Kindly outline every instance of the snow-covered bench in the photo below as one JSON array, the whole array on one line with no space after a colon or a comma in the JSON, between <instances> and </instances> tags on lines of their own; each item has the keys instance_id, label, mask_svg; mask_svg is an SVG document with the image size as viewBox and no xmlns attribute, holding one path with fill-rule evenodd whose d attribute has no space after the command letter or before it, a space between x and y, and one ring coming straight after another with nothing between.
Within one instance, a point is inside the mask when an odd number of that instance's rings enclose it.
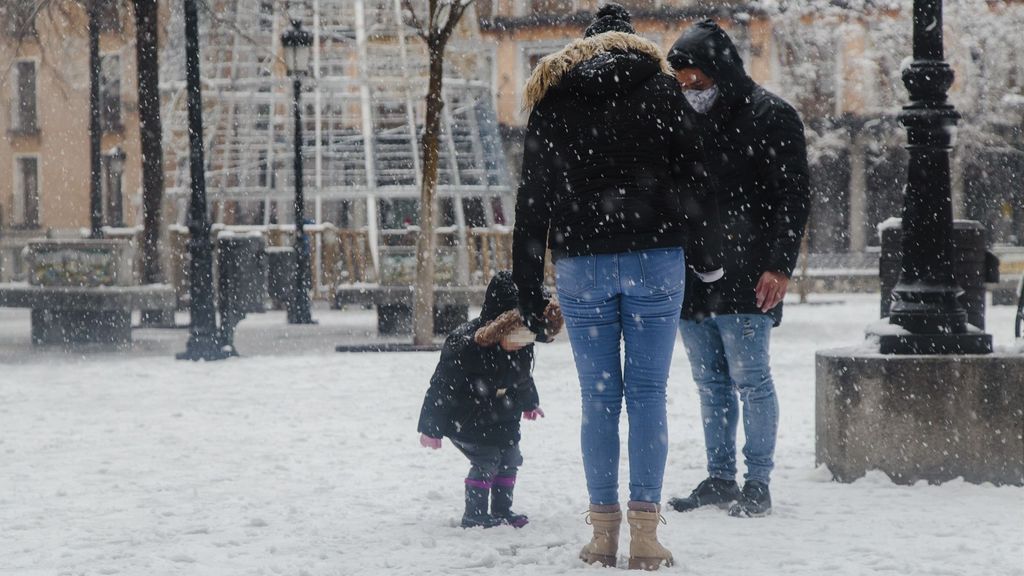
<instances>
[{"instance_id":1,"label":"snow-covered bench","mask_svg":"<svg viewBox=\"0 0 1024 576\"><path fill-rule=\"evenodd\" d=\"M412 332L412 323L414 290L412 286L384 286L376 284L347 284L336 287L334 306L339 307L347 304L372 305L376 307L378 319L378 332L383 335L388 335ZM486 286L437 286L435 290L435 333L446 334L468 319L468 306L482 304Z\"/></svg>"},{"instance_id":2,"label":"snow-covered bench","mask_svg":"<svg viewBox=\"0 0 1024 576\"><path fill-rule=\"evenodd\" d=\"M31 308L31 335L33 344L68 344L89 343L126 344L131 342L131 314L133 310L174 310L176 303L174 290L168 285L77 287L30 285L26 283L2 283L0 287L0 307Z\"/></svg>"}]
</instances>

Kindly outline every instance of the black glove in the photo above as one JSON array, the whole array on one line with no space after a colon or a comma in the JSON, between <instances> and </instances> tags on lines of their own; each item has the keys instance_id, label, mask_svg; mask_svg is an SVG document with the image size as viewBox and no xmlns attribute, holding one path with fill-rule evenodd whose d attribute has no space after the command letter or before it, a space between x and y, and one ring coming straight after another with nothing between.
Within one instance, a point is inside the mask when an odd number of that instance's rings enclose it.
<instances>
[{"instance_id":1,"label":"black glove","mask_svg":"<svg viewBox=\"0 0 1024 576\"><path fill-rule=\"evenodd\" d=\"M538 336L538 341L546 342L547 338L545 334L547 323L543 313L547 306L549 300L541 300L539 308L532 306L520 306L520 312L524 323L532 332ZM542 337L546 339L541 340Z\"/></svg>"}]
</instances>

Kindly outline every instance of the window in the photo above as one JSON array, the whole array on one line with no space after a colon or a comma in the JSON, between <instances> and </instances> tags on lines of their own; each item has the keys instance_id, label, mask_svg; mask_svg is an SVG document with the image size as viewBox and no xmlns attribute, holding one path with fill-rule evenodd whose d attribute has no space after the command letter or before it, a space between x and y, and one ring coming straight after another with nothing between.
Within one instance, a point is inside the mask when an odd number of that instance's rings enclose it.
<instances>
[{"instance_id":1,"label":"window","mask_svg":"<svg viewBox=\"0 0 1024 576\"><path fill-rule=\"evenodd\" d=\"M102 55L101 62L100 85L100 122L102 130L106 132L118 132L123 128L121 114L121 96L120 92L121 78L121 69L120 56L116 54Z\"/></svg>"},{"instance_id":2,"label":"window","mask_svg":"<svg viewBox=\"0 0 1024 576\"><path fill-rule=\"evenodd\" d=\"M556 52L562 49L566 43L562 41L541 41L522 44L520 48L521 53L522 71L520 86L524 85L534 69L543 57Z\"/></svg>"},{"instance_id":3,"label":"window","mask_svg":"<svg viewBox=\"0 0 1024 576\"><path fill-rule=\"evenodd\" d=\"M0 3L0 19L3 25L3 32L11 37L20 38L36 35L35 19L34 15L36 10L35 3L31 0L14 0Z\"/></svg>"},{"instance_id":4,"label":"window","mask_svg":"<svg viewBox=\"0 0 1024 576\"><path fill-rule=\"evenodd\" d=\"M13 68L12 88L14 93L12 98L11 131L15 133L30 134L38 131L36 98L36 65L34 61L17 61Z\"/></svg>"},{"instance_id":5,"label":"window","mask_svg":"<svg viewBox=\"0 0 1024 576\"><path fill-rule=\"evenodd\" d=\"M102 221L105 226L120 227L124 226L123 209L123 180L124 158L123 153L105 153L101 158L101 172L103 216Z\"/></svg>"},{"instance_id":6,"label":"window","mask_svg":"<svg viewBox=\"0 0 1024 576\"><path fill-rule=\"evenodd\" d=\"M272 72L269 57L263 56L257 56L257 68L256 72L261 81L258 88L258 92L268 94L265 100L261 98L255 109L255 129L261 131L269 129L272 110L271 105L272 97L268 95L271 91L271 80Z\"/></svg>"},{"instance_id":7,"label":"window","mask_svg":"<svg viewBox=\"0 0 1024 576\"><path fill-rule=\"evenodd\" d=\"M13 226L27 228L34 228L39 226L39 212L38 157L20 157L15 159L14 175L15 179L15 184L12 220Z\"/></svg>"},{"instance_id":8,"label":"window","mask_svg":"<svg viewBox=\"0 0 1024 576\"><path fill-rule=\"evenodd\" d=\"M531 0L530 7L533 14L550 14L559 15L568 14L574 12L577 8L575 0Z\"/></svg>"},{"instance_id":9,"label":"window","mask_svg":"<svg viewBox=\"0 0 1024 576\"><path fill-rule=\"evenodd\" d=\"M258 25L258 29L263 32L272 32L274 25L274 5L273 0L260 0L257 17Z\"/></svg>"},{"instance_id":10,"label":"window","mask_svg":"<svg viewBox=\"0 0 1024 576\"><path fill-rule=\"evenodd\" d=\"M122 31L121 15L118 6L118 0L93 0L98 3L97 10L98 15L99 31L102 33L118 33Z\"/></svg>"}]
</instances>

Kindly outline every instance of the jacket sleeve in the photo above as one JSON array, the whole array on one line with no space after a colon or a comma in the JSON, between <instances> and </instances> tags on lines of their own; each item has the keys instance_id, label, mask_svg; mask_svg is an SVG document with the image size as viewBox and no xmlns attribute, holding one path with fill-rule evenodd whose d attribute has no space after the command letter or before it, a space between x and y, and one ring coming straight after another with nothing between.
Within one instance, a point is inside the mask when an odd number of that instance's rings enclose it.
<instances>
[{"instance_id":1,"label":"jacket sleeve","mask_svg":"<svg viewBox=\"0 0 1024 576\"><path fill-rule=\"evenodd\" d=\"M517 393L518 409L524 412L533 410L540 406L539 395L532 375L528 374L524 380L517 385Z\"/></svg>"},{"instance_id":2,"label":"jacket sleeve","mask_svg":"<svg viewBox=\"0 0 1024 576\"><path fill-rule=\"evenodd\" d=\"M417 429L421 433L434 438L440 438L447 433L452 410L455 408L458 396L467 392L456 384L467 379L444 377L447 373L471 370L477 366L466 366L465 361L473 362L479 355L463 353L466 347L473 345L471 338L457 332L447 338L444 346L438 368L424 397Z\"/></svg>"},{"instance_id":3,"label":"jacket sleeve","mask_svg":"<svg viewBox=\"0 0 1024 576\"><path fill-rule=\"evenodd\" d=\"M532 329L542 315L547 303L543 289L546 250L551 217L551 200L557 177L557 152L549 130L550 119L543 111L543 102L531 113L524 141L524 153L521 180L517 193L513 242L513 278L519 293L520 312Z\"/></svg>"},{"instance_id":4,"label":"jacket sleeve","mask_svg":"<svg viewBox=\"0 0 1024 576\"><path fill-rule=\"evenodd\" d=\"M684 112L688 107L683 96L673 84L673 104L669 112L673 120L670 126L672 172L676 194L677 207L684 221L687 233L686 259L689 266L699 272L714 271L722 266L722 251L721 228L713 178L706 168L703 143L700 136L708 130Z\"/></svg>"},{"instance_id":5,"label":"jacket sleeve","mask_svg":"<svg viewBox=\"0 0 1024 576\"><path fill-rule=\"evenodd\" d=\"M769 269L791 276L795 267L810 208L810 185L804 127L796 111L787 104L772 106L767 125L766 147L763 151L762 179L774 203L774 211L772 215L772 244L768 265Z\"/></svg>"},{"instance_id":6,"label":"jacket sleeve","mask_svg":"<svg viewBox=\"0 0 1024 576\"><path fill-rule=\"evenodd\" d=\"M424 398L417 428L418 432L433 438L440 438L446 435L449 419L449 415L455 400L455 391L451 385L440 378L433 378Z\"/></svg>"}]
</instances>

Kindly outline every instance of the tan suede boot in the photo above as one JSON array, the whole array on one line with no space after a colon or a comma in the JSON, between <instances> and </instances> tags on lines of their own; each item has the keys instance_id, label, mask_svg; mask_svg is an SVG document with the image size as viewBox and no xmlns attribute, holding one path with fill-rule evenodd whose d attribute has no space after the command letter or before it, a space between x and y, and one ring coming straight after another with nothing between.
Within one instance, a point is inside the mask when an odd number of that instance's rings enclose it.
<instances>
[{"instance_id":1,"label":"tan suede boot","mask_svg":"<svg viewBox=\"0 0 1024 576\"><path fill-rule=\"evenodd\" d=\"M631 501L627 515L628 523L630 527L631 540L630 544L629 569L657 570L662 566L672 566L674 562L671 552L661 545L657 538L657 530L659 522L664 522L664 518L659 513L656 505L649 503L642 503L635 505Z\"/></svg>"},{"instance_id":2,"label":"tan suede boot","mask_svg":"<svg viewBox=\"0 0 1024 576\"><path fill-rule=\"evenodd\" d=\"M580 559L588 564L599 563L606 567L615 567L617 562L618 541L622 517L621 511L617 505L599 506L591 505L587 521L593 528L593 536L591 542L584 546L580 553Z\"/></svg>"}]
</instances>

